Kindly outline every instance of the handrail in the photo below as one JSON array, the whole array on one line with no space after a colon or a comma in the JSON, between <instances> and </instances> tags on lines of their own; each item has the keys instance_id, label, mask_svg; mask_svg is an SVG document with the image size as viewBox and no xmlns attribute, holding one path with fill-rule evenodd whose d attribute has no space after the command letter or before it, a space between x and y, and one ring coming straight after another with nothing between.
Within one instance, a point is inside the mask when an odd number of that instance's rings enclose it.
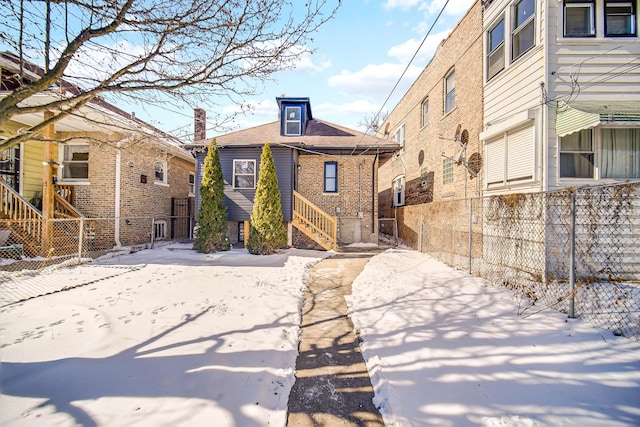
<instances>
[{"instance_id":1,"label":"handrail","mask_svg":"<svg viewBox=\"0 0 640 427\"><path fill-rule=\"evenodd\" d=\"M0 210L6 219L16 220L15 223L24 232L29 236L36 241L40 241L42 234L42 226L43 222L41 213L14 190L4 182L0 180Z\"/></svg>"},{"instance_id":2,"label":"handrail","mask_svg":"<svg viewBox=\"0 0 640 427\"><path fill-rule=\"evenodd\" d=\"M34 207L28 202L12 188L3 181L0 181L0 210L7 218L17 220L38 220L42 218L41 212Z\"/></svg>"},{"instance_id":3,"label":"handrail","mask_svg":"<svg viewBox=\"0 0 640 427\"><path fill-rule=\"evenodd\" d=\"M73 205L69 203L67 199L60 194L56 192L54 195L54 216L57 218L79 218L83 217L82 213L77 210Z\"/></svg>"},{"instance_id":4,"label":"handrail","mask_svg":"<svg viewBox=\"0 0 640 427\"><path fill-rule=\"evenodd\" d=\"M63 198L71 205L75 205L75 186L66 184L54 184L55 193L59 194Z\"/></svg>"},{"instance_id":5,"label":"handrail","mask_svg":"<svg viewBox=\"0 0 640 427\"><path fill-rule=\"evenodd\" d=\"M293 190L293 210L294 222L296 220L305 226L309 227L317 234L323 237L331 243L331 247L335 249L337 245L337 218L329 215L322 210L299 193Z\"/></svg>"}]
</instances>

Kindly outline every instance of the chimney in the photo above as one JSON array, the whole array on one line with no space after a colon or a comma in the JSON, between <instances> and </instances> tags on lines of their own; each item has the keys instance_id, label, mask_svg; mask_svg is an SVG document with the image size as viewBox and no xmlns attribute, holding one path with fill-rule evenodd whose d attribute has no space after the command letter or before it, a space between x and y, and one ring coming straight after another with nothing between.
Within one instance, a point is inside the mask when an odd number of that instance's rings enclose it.
<instances>
[{"instance_id":1,"label":"chimney","mask_svg":"<svg viewBox=\"0 0 640 427\"><path fill-rule=\"evenodd\" d=\"M194 142L198 142L206 140L206 112L204 109L196 108L194 110Z\"/></svg>"}]
</instances>

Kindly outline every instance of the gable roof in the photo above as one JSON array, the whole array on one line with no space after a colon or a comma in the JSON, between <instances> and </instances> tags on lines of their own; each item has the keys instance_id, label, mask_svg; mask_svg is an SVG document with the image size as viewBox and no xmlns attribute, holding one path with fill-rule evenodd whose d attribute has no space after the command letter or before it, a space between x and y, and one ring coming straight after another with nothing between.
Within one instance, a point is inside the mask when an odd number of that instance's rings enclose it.
<instances>
[{"instance_id":1,"label":"gable roof","mask_svg":"<svg viewBox=\"0 0 640 427\"><path fill-rule=\"evenodd\" d=\"M364 151L379 152L393 152L401 149L399 144L328 122L312 118L308 123L305 134L300 136L284 136L280 134L280 122L276 121L246 129L229 133L215 137L216 145L220 147L251 147L262 146L266 143L294 148L303 148L310 151L326 152L345 151L360 153Z\"/></svg>"}]
</instances>

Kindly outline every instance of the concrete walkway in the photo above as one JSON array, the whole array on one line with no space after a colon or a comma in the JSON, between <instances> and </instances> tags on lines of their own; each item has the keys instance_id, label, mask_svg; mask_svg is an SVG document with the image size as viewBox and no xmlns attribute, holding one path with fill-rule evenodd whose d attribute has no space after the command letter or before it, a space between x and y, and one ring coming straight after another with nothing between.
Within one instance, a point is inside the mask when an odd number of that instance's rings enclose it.
<instances>
[{"instance_id":1,"label":"concrete walkway","mask_svg":"<svg viewBox=\"0 0 640 427\"><path fill-rule=\"evenodd\" d=\"M302 330L296 367L296 380L289 397L288 426L293 427L320 426L384 426L382 418L373 404L373 388L359 346L358 337L354 334L352 321L348 316L344 296L351 294L351 284L374 254L347 254L341 253L320 262L312 269L310 281L305 292L301 325Z\"/></svg>"}]
</instances>

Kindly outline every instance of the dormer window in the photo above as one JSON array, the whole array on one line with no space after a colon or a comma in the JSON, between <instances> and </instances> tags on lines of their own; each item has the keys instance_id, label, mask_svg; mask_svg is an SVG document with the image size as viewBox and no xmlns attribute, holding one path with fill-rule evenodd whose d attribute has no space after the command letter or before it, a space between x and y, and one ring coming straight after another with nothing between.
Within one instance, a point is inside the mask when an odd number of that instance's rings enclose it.
<instances>
[{"instance_id":1,"label":"dormer window","mask_svg":"<svg viewBox=\"0 0 640 427\"><path fill-rule=\"evenodd\" d=\"M301 115L301 107L297 106L293 106L289 107L285 107L285 135L292 136L297 136L301 135L302 124Z\"/></svg>"}]
</instances>

